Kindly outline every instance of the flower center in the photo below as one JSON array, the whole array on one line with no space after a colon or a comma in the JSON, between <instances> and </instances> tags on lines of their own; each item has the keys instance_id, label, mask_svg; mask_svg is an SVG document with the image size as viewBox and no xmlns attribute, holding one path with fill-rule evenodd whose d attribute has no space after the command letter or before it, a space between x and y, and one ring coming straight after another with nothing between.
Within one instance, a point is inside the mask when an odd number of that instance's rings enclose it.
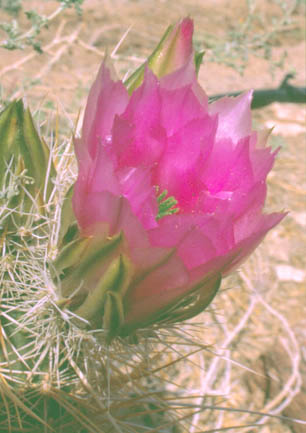
<instances>
[{"instance_id":1,"label":"flower center","mask_svg":"<svg viewBox=\"0 0 306 433\"><path fill-rule=\"evenodd\" d=\"M175 213L179 212L179 208L176 206L178 202L174 197L167 197L169 191L165 190L162 193L157 196L158 208L158 213L156 217L157 220L163 218L164 216L171 215ZM159 188L157 187L156 189L158 193Z\"/></svg>"}]
</instances>

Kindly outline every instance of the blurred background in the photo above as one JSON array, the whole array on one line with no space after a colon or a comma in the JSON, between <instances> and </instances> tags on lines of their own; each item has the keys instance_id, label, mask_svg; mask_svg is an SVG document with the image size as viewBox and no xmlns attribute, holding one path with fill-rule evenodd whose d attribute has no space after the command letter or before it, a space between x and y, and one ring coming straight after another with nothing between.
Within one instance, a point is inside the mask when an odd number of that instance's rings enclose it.
<instances>
[{"instance_id":1,"label":"blurred background","mask_svg":"<svg viewBox=\"0 0 306 433\"><path fill-rule=\"evenodd\" d=\"M305 86L305 0L132 0L67 0L63 1L33 0L0 0L0 102L3 107L14 98L24 97L34 113L43 135L50 141L50 124L59 117L59 133L63 140L70 139L80 112L84 107L89 89L105 52L113 59L118 76L122 79L143 62L157 44L168 25L187 15L193 18L195 23L194 43L197 50L205 50L204 62L199 75L200 82L208 95L250 89L277 88L287 73L295 75L290 82L293 86ZM290 210L286 219L269 234L264 242L243 267L223 282L222 290L209 311L196 318L188 333L210 349L191 355L174 369L162 372L176 389L198 396L197 404L227 407L230 411L210 410L194 415L185 432L234 431L230 426L259 424L247 427L241 431L268 433L302 433L306 427L277 418L267 418L250 411L256 411L306 420L306 272L305 268L306 222L306 167L305 104L275 103L253 111L255 129L274 128L269 143L274 147L281 147L274 169L270 175L267 211Z\"/></svg>"}]
</instances>

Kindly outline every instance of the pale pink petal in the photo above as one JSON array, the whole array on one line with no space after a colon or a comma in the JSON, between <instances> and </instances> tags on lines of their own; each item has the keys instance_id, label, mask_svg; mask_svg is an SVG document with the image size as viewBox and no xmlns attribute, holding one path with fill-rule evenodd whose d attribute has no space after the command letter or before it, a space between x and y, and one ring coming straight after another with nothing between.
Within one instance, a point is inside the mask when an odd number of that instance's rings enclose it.
<instances>
[{"instance_id":1,"label":"pale pink petal","mask_svg":"<svg viewBox=\"0 0 306 433\"><path fill-rule=\"evenodd\" d=\"M88 234L91 226L93 229L99 224L104 223L109 225L109 236L112 236L121 232L122 231L127 239L128 245L132 252L133 248L148 248L149 246L148 240L146 232L138 218L135 216L127 199L123 197L116 196L107 191L96 193L89 193L82 197L83 203L82 212L77 216L80 227Z\"/></svg>"},{"instance_id":2,"label":"pale pink petal","mask_svg":"<svg viewBox=\"0 0 306 433\"><path fill-rule=\"evenodd\" d=\"M205 111L208 111L208 98L206 94L198 82L195 67L193 53L186 64L174 72L164 77L160 80L161 88L170 91L179 89L183 87L190 86L193 92L202 106Z\"/></svg>"},{"instance_id":3,"label":"pale pink petal","mask_svg":"<svg viewBox=\"0 0 306 433\"><path fill-rule=\"evenodd\" d=\"M249 152L249 137L239 140L233 154L232 166L230 170L226 181L223 186L224 191L234 191L238 189L245 191L250 188L254 181L252 166L250 161Z\"/></svg>"},{"instance_id":4,"label":"pale pink petal","mask_svg":"<svg viewBox=\"0 0 306 433\"><path fill-rule=\"evenodd\" d=\"M248 229L246 220L240 224L238 224L235 230L235 241L232 247L222 254L218 254L212 259L191 270L191 280L194 281L200 280L204 276L215 275L213 274L221 273L224 277L234 270L244 262L263 239L269 230L276 226L287 214L282 213L274 213L276 214L264 215L257 215L256 223L253 222L252 227L252 231ZM247 225L243 225L245 221Z\"/></svg>"},{"instance_id":5,"label":"pale pink petal","mask_svg":"<svg viewBox=\"0 0 306 433\"><path fill-rule=\"evenodd\" d=\"M247 212L240 216L240 218L235 221L234 229L235 243L237 244L241 241L247 238L252 236L257 233L265 233L284 218L285 214L281 213L275 213L268 215L262 215L260 207L250 207ZM261 234L257 236L262 236Z\"/></svg>"},{"instance_id":6,"label":"pale pink petal","mask_svg":"<svg viewBox=\"0 0 306 433\"><path fill-rule=\"evenodd\" d=\"M250 146L250 158L252 166L254 177L254 181L264 181L267 175L271 169L274 163L274 161L279 149L277 149L274 151L269 147L265 147L266 140L270 134L270 131L265 131L265 133L259 134L261 133L254 132L251 137Z\"/></svg>"},{"instance_id":7,"label":"pale pink petal","mask_svg":"<svg viewBox=\"0 0 306 433\"><path fill-rule=\"evenodd\" d=\"M252 98L252 91L248 91L236 97L224 97L214 102L209 105L209 112L212 114L219 114L219 121L217 133L217 139L231 139L235 143L239 140L251 134L252 123L250 106Z\"/></svg>"},{"instance_id":8,"label":"pale pink petal","mask_svg":"<svg viewBox=\"0 0 306 433\"><path fill-rule=\"evenodd\" d=\"M265 183L261 182L258 182L251 187L248 191L239 190L234 193L231 200L230 199L229 205L227 210L229 214L233 216L233 218L237 218L244 213L248 212L252 208L261 209L263 208L266 196L266 192L267 188Z\"/></svg>"},{"instance_id":9,"label":"pale pink petal","mask_svg":"<svg viewBox=\"0 0 306 433\"><path fill-rule=\"evenodd\" d=\"M218 218L203 214L193 214L174 215L162 218L160 222L159 227L149 232L150 243L154 246L170 248L175 247L178 254L187 268L191 269L209 261L219 254L224 254L224 252L232 248L234 243L232 223L229 219L225 221L221 216Z\"/></svg>"},{"instance_id":10,"label":"pale pink petal","mask_svg":"<svg viewBox=\"0 0 306 433\"><path fill-rule=\"evenodd\" d=\"M103 62L101 66L96 79L90 91L88 98L83 122L82 137L88 148L90 154L94 156L100 144L108 138L110 134L114 118L116 114L121 114L126 108L128 101L128 93L121 81L116 82L111 79L110 72Z\"/></svg>"},{"instance_id":11,"label":"pale pink petal","mask_svg":"<svg viewBox=\"0 0 306 433\"><path fill-rule=\"evenodd\" d=\"M115 172L114 168L114 164L104 146L101 146L97 151L96 156L92 162L91 166L91 170L88 174L88 190L91 192L97 192L108 191L116 195L120 195L121 191L120 184ZM103 167L103 169L100 168Z\"/></svg>"},{"instance_id":12,"label":"pale pink petal","mask_svg":"<svg viewBox=\"0 0 306 433\"><path fill-rule=\"evenodd\" d=\"M249 216L239 222L235 228L235 236L237 243L235 247L235 251L239 252L233 260L228 265L224 271L224 276L230 272L234 269L238 267L250 255L263 239L269 230L276 226L286 215L286 213L275 213L267 215L261 215L261 217L257 219L257 224ZM246 226L249 222L254 231L253 232ZM249 234L249 236L245 238L243 237ZM239 238L241 240L239 243Z\"/></svg>"},{"instance_id":13,"label":"pale pink petal","mask_svg":"<svg viewBox=\"0 0 306 433\"><path fill-rule=\"evenodd\" d=\"M169 137L188 123L195 119L203 119L207 114L189 85L178 90L171 90L161 89L162 104L161 111L161 123L167 132L167 136Z\"/></svg>"}]
</instances>

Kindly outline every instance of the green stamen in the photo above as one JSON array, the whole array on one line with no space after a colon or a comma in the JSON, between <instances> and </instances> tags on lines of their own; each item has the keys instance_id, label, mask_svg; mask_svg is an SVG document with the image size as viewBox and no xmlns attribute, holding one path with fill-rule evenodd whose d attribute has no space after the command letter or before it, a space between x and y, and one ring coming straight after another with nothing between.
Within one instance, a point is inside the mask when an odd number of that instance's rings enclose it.
<instances>
[{"instance_id":1,"label":"green stamen","mask_svg":"<svg viewBox=\"0 0 306 433\"><path fill-rule=\"evenodd\" d=\"M159 219L165 216L174 214L178 212L179 208L174 206L176 206L178 202L174 197L170 197L166 198L169 191L165 190L157 197L158 207L158 213L156 219Z\"/></svg>"}]
</instances>

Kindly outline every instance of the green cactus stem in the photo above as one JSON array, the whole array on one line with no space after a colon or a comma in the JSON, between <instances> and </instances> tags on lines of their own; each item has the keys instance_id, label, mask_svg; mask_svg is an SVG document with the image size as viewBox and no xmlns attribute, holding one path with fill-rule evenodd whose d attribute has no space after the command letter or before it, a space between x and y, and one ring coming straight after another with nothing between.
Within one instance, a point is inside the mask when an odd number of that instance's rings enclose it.
<instances>
[{"instance_id":1,"label":"green cactus stem","mask_svg":"<svg viewBox=\"0 0 306 433\"><path fill-rule=\"evenodd\" d=\"M18 100L10 103L5 110L0 113L0 199L9 199L6 209L0 208L0 225L7 228L11 233L17 230L15 229L25 225L30 213L40 214L44 214L44 208L48 201L53 187L52 182L55 172L49 150L45 142L41 139L35 126L29 109L25 108L22 100Z\"/></svg>"}]
</instances>

